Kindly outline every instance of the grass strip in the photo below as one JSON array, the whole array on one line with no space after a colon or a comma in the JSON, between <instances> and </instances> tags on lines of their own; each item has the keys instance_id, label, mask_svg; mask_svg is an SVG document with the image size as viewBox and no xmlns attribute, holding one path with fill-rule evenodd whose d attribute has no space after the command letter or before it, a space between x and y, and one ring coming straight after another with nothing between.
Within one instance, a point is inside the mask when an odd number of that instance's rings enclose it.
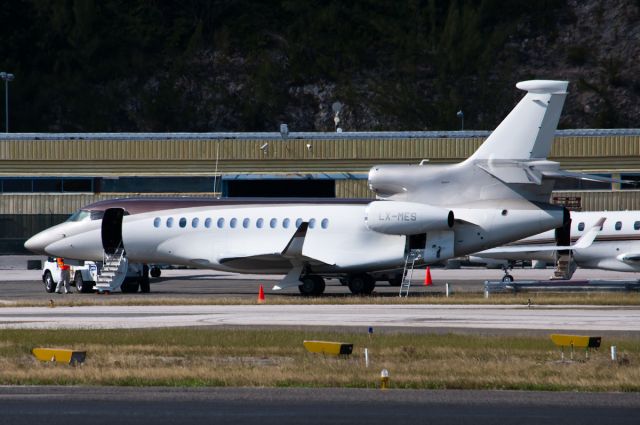
<instances>
[{"instance_id":1,"label":"grass strip","mask_svg":"<svg viewBox=\"0 0 640 425\"><path fill-rule=\"evenodd\" d=\"M427 304L449 305L453 304L470 305L525 305L529 302L533 305L585 305L608 306L640 306L640 292L563 292L557 293L547 292L505 293L491 294L489 298L485 298L483 293L463 292L446 297L440 293L423 293L401 298L395 295L385 294L374 294L370 296L336 295L326 295L319 297L303 297L297 294L279 295L267 294L266 303L278 305L303 305L307 304L320 305L341 304L339 305L364 304L382 305ZM116 294L108 296L85 294L76 294L72 296L50 298L55 306L135 305L247 305L256 304L256 297L252 295L229 297L196 295L192 296L149 296L145 294ZM0 301L0 307L14 307L51 306L50 299L26 299L14 301Z\"/></svg>"},{"instance_id":2,"label":"grass strip","mask_svg":"<svg viewBox=\"0 0 640 425\"><path fill-rule=\"evenodd\" d=\"M560 362L560 352L546 336L516 336L469 334L422 334L384 330L370 337L367 332L299 330L175 329L144 330L0 330L0 385L108 385L131 386L242 386L295 387L349 387L378 388L381 368L389 369L391 388L486 389L607 391L640 391L640 338L603 335L603 349L591 352L587 361L582 350L576 351L574 362ZM41 346L87 350L87 361L80 366L38 362L31 354L32 348ZM354 343L353 355L343 358L307 353L301 344L306 338ZM620 361L612 362L609 357L609 345L617 345ZM366 367L363 354L365 346L369 350L370 366Z\"/></svg>"}]
</instances>

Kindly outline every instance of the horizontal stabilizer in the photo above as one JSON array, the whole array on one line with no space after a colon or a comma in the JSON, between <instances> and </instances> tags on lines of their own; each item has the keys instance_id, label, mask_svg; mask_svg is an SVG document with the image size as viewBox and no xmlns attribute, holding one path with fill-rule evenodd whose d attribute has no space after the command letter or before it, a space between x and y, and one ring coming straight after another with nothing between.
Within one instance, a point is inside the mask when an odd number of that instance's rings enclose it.
<instances>
[{"instance_id":1,"label":"horizontal stabilizer","mask_svg":"<svg viewBox=\"0 0 640 425\"><path fill-rule=\"evenodd\" d=\"M603 176L565 171L563 170L547 170L542 172L542 175L547 178L564 179L572 179L588 181L611 183L637 184L639 182L628 180L616 179Z\"/></svg>"},{"instance_id":2,"label":"horizontal stabilizer","mask_svg":"<svg viewBox=\"0 0 640 425\"><path fill-rule=\"evenodd\" d=\"M495 160L491 159L487 161L478 161L475 165L505 183L534 184L541 185L543 174L549 171L554 171L558 169L560 164L552 161L525 161L503 160Z\"/></svg>"}]
</instances>

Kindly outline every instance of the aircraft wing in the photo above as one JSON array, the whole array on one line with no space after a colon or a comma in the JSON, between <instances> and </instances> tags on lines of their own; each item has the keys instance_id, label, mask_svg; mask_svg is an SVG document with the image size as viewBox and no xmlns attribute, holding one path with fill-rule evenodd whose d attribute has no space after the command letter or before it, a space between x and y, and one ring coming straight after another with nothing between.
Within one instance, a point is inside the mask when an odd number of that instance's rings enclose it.
<instances>
[{"instance_id":1,"label":"aircraft wing","mask_svg":"<svg viewBox=\"0 0 640 425\"><path fill-rule=\"evenodd\" d=\"M567 246L536 244L516 246L506 246L489 249L475 254L473 255L478 257L501 258L507 257L511 253L532 253L544 251L580 250L589 247L593 242L600 231L601 231L606 218L602 217L586 232L577 240L575 244Z\"/></svg>"},{"instance_id":2,"label":"aircraft wing","mask_svg":"<svg viewBox=\"0 0 640 425\"><path fill-rule=\"evenodd\" d=\"M310 257L303 256L302 250L308 229L308 222L303 222L295 231L288 241L282 240L287 243L280 251L276 251L278 244L266 246L261 249L259 244L254 245L254 252L250 253L245 249L246 254L242 255L229 255L218 259L219 263L223 264L239 269L253 270L257 269L284 270L288 270L302 262L318 264L327 264L324 261ZM256 249L262 252L255 252Z\"/></svg>"},{"instance_id":3,"label":"aircraft wing","mask_svg":"<svg viewBox=\"0 0 640 425\"><path fill-rule=\"evenodd\" d=\"M274 273L286 273L286 277L273 288L278 289L300 285L299 279L305 268L319 266L347 270L375 270L395 265L403 258L406 241L404 236L382 234L377 232L365 231L364 222L359 221L357 226L347 225L342 228L330 228L334 231L318 231L318 229L310 229L308 222L303 222L289 238L280 240L278 244L271 242L261 244L258 240L250 250L246 248L229 250L227 255L221 256L218 260L220 264L224 264L239 270L270 270Z\"/></svg>"}]
</instances>

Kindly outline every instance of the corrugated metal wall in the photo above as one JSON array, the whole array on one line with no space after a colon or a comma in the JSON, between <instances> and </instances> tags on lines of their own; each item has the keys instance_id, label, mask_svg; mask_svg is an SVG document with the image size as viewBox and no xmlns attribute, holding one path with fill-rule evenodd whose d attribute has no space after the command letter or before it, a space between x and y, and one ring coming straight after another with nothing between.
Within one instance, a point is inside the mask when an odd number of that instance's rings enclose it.
<instances>
[{"instance_id":1,"label":"corrugated metal wall","mask_svg":"<svg viewBox=\"0 0 640 425\"><path fill-rule=\"evenodd\" d=\"M176 196L175 192L166 194L160 193L149 194L121 193L110 193L108 194L4 194L0 196L0 214L8 215L11 214L26 214L24 215L41 214L45 215L54 214L61 214L68 215L86 205L96 202L108 199L131 197L149 197ZM211 196L203 193L181 193L180 196L192 196L196 197Z\"/></svg>"},{"instance_id":2,"label":"corrugated metal wall","mask_svg":"<svg viewBox=\"0 0 640 425\"><path fill-rule=\"evenodd\" d=\"M426 157L435 163L457 162L469 156L484 139L479 138L465 138L305 139L230 139L196 140L183 139L153 140L0 140L0 175L74 175L91 176L114 175L174 175L178 174L213 175L217 156L219 172L258 172L363 171L380 162L391 163L417 162ZM582 136L557 137L550 158L559 161L566 167L584 170L640 170L640 136L621 135L592 137ZM266 142L269 146L264 150L259 148Z\"/></svg>"},{"instance_id":3,"label":"corrugated metal wall","mask_svg":"<svg viewBox=\"0 0 640 425\"><path fill-rule=\"evenodd\" d=\"M368 198L372 199L376 196L369 190L367 180L336 180L335 184L336 196L338 198Z\"/></svg>"}]
</instances>

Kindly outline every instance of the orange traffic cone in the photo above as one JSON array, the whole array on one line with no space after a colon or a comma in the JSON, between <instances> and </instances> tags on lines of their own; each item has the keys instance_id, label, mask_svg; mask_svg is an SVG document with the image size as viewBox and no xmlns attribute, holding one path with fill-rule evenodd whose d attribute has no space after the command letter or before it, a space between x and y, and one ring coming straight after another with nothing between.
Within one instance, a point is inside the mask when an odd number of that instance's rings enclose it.
<instances>
[{"instance_id":1,"label":"orange traffic cone","mask_svg":"<svg viewBox=\"0 0 640 425\"><path fill-rule=\"evenodd\" d=\"M430 271L430 267L428 266L426 270L426 273L424 282L424 286L428 286L433 284L431 275Z\"/></svg>"},{"instance_id":2,"label":"orange traffic cone","mask_svg":"<svg viewBox=\"0 0 640 425\"><path fill-rule=\"evenodd\" d=\"M260 304L265 303L265 296L263 286L264 285L260 285L259 290L259 292L257 302Z\"/></svg>"}]
</instances>

